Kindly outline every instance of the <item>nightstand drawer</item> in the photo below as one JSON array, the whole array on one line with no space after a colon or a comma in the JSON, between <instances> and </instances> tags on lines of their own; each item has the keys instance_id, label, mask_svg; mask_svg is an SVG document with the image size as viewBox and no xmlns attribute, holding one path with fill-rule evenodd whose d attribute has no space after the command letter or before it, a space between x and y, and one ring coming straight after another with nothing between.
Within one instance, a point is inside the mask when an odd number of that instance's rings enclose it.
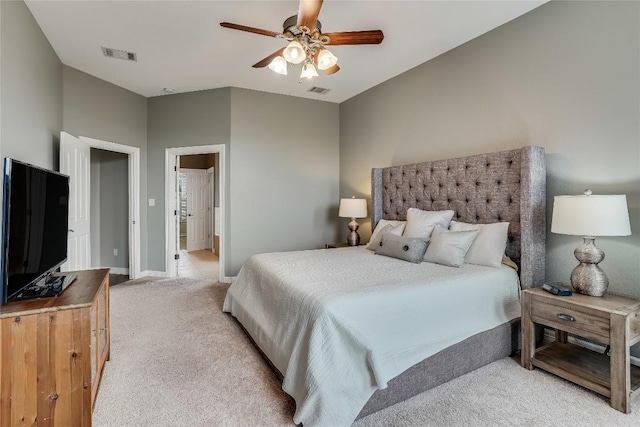
<instances>
[{"instance_id":1,"label":"nightstand drawer","mask_svg":"<svg viewBox=\"0 0 640 427\"><path fill-rule=\"evenodd\" d=\"M531 309L531 315L535 322L566 331L578 335L597 340L605 344L609 343L610 322L608 318L597 316L593 314L586 313L569 308L551 304L533 299Z\"/></svg>"}]
</instances>

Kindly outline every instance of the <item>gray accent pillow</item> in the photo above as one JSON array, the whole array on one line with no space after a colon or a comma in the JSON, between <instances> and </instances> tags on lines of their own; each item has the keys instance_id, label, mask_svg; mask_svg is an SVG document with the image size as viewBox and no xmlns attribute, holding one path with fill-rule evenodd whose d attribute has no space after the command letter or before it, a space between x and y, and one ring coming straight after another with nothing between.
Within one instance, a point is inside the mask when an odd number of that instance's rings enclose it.
<instances>
[{"instance_id":1,"label":"gray accent pillow","mask_svg":"<svg viewBox=\"0 0 640 427\"><path fill-rule=\"evenodd\" d=\"M375 252L379 255L388 256L418 264L424 260L425 251L427 250L427 243L424 239L403 237L387 232L382 235L382 238Z\"/></svg>"},{"instance_id":2,"label":"gray accent pillow","mask_svg":"<svg viewBox=\"0 0 640 427\"><path fill-rule=\"evenodd\" d=\"M405 224L403 223L396 225L389 223L385 224L378 233L377 226L369 243L366 248L375 251L378 247L382 238L383 234L390 233L396 235L401 236L405 226Z\"/></svg>"},{"instance_id":3,"label":"gray accent pillow","mask_svg":"<svg viewBox=\"0 0 640 427\"><path fill-rule=\"evenodd\" d=\"M479 231L452 231L446 230L440 227L436 227L433 231L430 243L424 257L424 261L455 267L460 267L464 262L465 256L473 242L479 233Z\"/></svg>"}]
</instances>

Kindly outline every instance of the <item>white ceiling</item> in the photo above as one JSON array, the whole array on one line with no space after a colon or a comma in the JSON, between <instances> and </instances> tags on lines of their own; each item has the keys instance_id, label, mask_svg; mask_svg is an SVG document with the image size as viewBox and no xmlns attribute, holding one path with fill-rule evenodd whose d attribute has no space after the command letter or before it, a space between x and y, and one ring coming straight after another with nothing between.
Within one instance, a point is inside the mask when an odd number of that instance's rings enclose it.
<instances>
[{"instance_id":1,"label":"white ceiling","mask_svg":"<svg viewBox=\"0 0 640 427\"><path fill-rule=\"evenodd\" d=\"M337 46L330 48L339 59L340 72L330 76L323 75L310 81L299 82L300 66L290 66L289 76L280 76L267 69L255 69L250 66L286 44L284 40L222 28L218 23L225 21L281 32L284 19L297 13L298 1L43 1L27 0L26 3L62 62L67 65L147 97L162 95L162 88L172 88L176 93L231 86L339 103L526 13L547 1L504 1L351 1L325 0L319 16L324 32L382 29L386 38L380 45L350 46ZM101 46L131 51L138 54L137 63L107 58L102 55ZM312 85L332 89L326 96L306 92Z\"/></svg>"}]
</instances>

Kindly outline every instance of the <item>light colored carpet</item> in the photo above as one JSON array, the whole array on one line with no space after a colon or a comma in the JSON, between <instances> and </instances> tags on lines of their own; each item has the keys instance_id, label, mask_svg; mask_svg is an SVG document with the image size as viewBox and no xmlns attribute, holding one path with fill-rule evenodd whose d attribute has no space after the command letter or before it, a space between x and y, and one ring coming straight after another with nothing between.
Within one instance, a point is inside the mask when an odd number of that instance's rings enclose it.
<instances>
[{"instance_id":1,"label":"light colored carpet","mask_svg":"<svg viewBox=\"0 0 640 427\"><path fill-rule=\"evenodd\" d=\"M208 281L187 279L162 279L149 282L140 281L118 285L111 290L111 361L107 362L96 404L93 421L96 426L292 426L294 403L281 389L280 384L233 318L220 311L228 285ZM640 397L634 400L631 414L625 415L610 408L605 398L539 370L527 371L510 358L506 358L385 410L355 422L356 427L389 426L640 426Z\"/></svg>"}]
</instances>

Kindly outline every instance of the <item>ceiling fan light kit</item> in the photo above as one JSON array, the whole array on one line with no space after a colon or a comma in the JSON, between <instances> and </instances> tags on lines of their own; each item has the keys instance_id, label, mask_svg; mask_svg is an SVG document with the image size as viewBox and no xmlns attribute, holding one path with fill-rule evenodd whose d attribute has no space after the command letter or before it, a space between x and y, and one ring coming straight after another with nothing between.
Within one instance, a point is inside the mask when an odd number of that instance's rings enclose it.
<instances>
[{"instance_id":1,"label":"ceiling fan light kit","mask_svg":"<svg viewBox=\"0 0 640 427\"><path fill-rule=\"evenodd\" d=\"M340 69L337 64L338 58L324 46L329 45L344 45L377 44L381 43L384 37L382 31L376 30L329 33L321 33L322 24L317 20L323 0L300 0L298 14L290 17L284 21L282 34L266 30L225 22L219 23L223 27L273 37L285 39L289 42L287 46L278 50L252 66L256 68L267 67L278 74L287 75L288 63L295 64L303 64L300 78L310 78L318 76L316 67L328 75L336 73Z\"/></svg>"},{"instance_id":2,"label":"ceiling fan light kit","mask_svg":"<svg viewBox=\"0 0 640 427\"><path fill-rule=\"evenodd\" d=\"M323 71L337 64L338 59L333 53L326 49L322 49L318 54L317 61L318 65L318 69Z\"/></svg>"},{"instance_id":3,"label":"ceiling fan light kit","mask_svg":"<svg viewBox=\"0 0 640 427\"><path fill-rule=\"evenodd\" d=\"M288 45L283 52L283 56L286 61L293 64L299 64L305 60L307 56L303 47L297 40L292 40Z\"/></svg>"},{"instance_id":4,"label":"ceiling fan light kit","mask_svg":"<svg viewBox=\"0 0 640 427\"><path fill-rule=\"evenodd\" d=\"M287 63L285 59L281 56L277 56L271 62L268 66L269 69L279 74L283 75L287 75Z\"/></svg>"},{"instance_id":5,"label":"ceiling fan light kit","mask_svg":"<svg viewBox=\"0 0 640 427\"><path fill-rule=\"evenodd\" d=\"M301 78L305 78L310 79L318 76L318 74L315 67L312 62L308 61L303 64L302 71L300 77Z\"/></svg>"}]
</instances>

